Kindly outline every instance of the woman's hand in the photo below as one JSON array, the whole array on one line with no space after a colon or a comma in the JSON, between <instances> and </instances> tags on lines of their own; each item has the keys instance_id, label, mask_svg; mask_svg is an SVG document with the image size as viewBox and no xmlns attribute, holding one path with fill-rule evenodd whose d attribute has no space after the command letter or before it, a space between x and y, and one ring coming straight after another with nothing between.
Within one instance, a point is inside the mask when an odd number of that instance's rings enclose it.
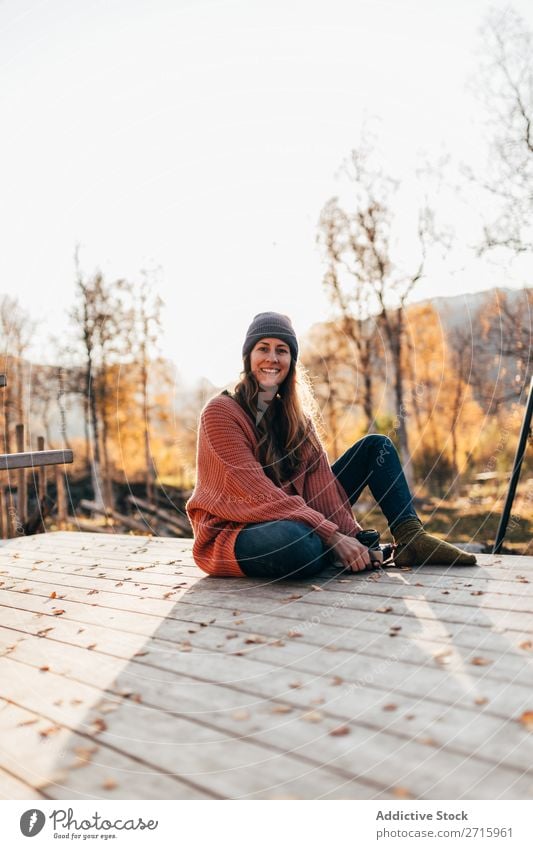
<instances>
[{"instance_id":1,"label":"woman's hand","mask_svg":"<svg viewBox=\"0 0 533 849\"><path fill-rule=\"evenodd\" d=\"M370 554L368 548L361 543L355 538L336 532L328 541L338 558L346 568L348 568L353 572L361 571L371 564Z\"/></svg>"}]
</instances>

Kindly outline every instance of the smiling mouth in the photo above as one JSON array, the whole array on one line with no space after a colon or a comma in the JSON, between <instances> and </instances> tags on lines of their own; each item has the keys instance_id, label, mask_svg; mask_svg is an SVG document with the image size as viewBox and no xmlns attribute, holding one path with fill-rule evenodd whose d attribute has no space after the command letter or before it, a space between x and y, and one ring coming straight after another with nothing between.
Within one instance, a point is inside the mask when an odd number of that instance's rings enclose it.
<instances>
[{"instance_id":1,"label":"smiling mouth","mask_svg":"<svg viewBox=\"0 0 533 849\"><path fill-rule=\"evenodd\" d=\"M280 370L278 369L260 369L261 372L268 374L278 374Z\"/></svg>"}]
</instances>

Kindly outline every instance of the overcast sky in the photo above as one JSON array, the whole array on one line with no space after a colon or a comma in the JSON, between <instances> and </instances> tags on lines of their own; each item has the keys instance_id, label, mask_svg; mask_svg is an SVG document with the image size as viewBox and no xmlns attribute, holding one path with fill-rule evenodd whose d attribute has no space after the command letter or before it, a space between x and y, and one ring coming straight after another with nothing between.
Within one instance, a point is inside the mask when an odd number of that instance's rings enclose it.
<instances>
[{"instance_id":1,"label":"overcast sky","mask_svg":"<svg viewBox=\"0 0 533 849\"><path fill-rule=\"evenodd\" d=\"M161 349L188 383L202 374L219 385L238 376L243 335L254 314L269 308L290 314L299 334L331 313L322 289L322 266L314 238L322 204L340 190L336 176L343 159L358 142L363 124L376 117L387 167L403 175L415 167L421 154L435 156L446 151L458 159L480 162L485 154L482 110L468 86L479 64L479 27L491 4L482 0L275 0L147 1L129 0L5 0L0 5L0 108L2 113L0 219L3 237L0 255L0 291L16 295L33 316L42 320L32 354L49 360L48 332L66 333L65 308L72 303L74 288L73 248L79 242L82 267L88 274L99 266L107 276L138 278L142 267L161 266L159 292L166 302ZM525 269L475 265L464 255L419 283L415 299L525 282ZM518 1L513 6L532 23L532 4Z\"/></svg>"}]
</instances>

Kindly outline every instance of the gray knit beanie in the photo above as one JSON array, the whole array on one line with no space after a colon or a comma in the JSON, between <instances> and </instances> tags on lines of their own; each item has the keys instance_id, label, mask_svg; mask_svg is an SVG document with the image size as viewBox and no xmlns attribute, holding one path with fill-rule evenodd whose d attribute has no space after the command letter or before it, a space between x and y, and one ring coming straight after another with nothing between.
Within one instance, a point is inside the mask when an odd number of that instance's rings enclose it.
<instances>
[{"instance_id":1,"label":"gray knit beanie","mask_svg":"<svg viewBox=\"0 0 533 849\"><path fill-rule=\"evenodd\" d=\"M263 338L271 337L280 339L285 342L289 346L293 359L296 361L298 357L298 342L294 329L288 316L275 312L264 312L256 315L253 320L248 329L242 350L243 359L249 353L257 342Z\"/></svg>"}]
</instances>

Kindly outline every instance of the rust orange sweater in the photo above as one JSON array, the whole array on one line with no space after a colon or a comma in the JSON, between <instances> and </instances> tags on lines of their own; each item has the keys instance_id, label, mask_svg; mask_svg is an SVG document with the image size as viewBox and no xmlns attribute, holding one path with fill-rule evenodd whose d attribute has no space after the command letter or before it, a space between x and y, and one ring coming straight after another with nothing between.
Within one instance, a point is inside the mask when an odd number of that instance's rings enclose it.
<instances>
[{"instance_id":1,"label":"rust orange sweater","mask_svg":"<svg viewBox=\"0 0 533 849\"><path fill-rule=\"evenodd\" d=\"M207 573L219 576L244 576L234 555L235 538L246 524L286 519L307 523L326 543L336 531L355 537L357 529L346 493L333 474L324 449L318 454L309 442L305 464L291 479L279 487L266 474L254 454L258 433L251 419L231 396L219 395L209 401L203 409L200 418L197 449L197 477L195 489L186 504L186 511L194 531L193 557L197 565Z\"/></svg>"}]
</instances>

